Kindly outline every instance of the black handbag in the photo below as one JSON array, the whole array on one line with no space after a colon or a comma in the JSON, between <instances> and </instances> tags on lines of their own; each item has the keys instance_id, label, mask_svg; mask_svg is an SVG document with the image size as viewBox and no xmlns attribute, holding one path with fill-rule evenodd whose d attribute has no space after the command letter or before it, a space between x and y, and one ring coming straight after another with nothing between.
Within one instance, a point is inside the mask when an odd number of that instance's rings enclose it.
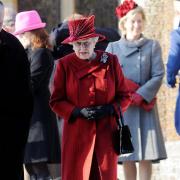
<instances>
[{"instance_id":1,"label":"black handbag","mask_svg":"<svg viewBox=\"0 0 180 180\"><path fill-rule=\"evenodd\" d=\"M116 155L124 154L133 153L134 149L132 142L132 139L129 127L127 126L129 125L124 125L124 119L120 108L119 106L120 119L118 116L116 117L117 127L116 131L114 133L113 141L115 152L118 154Z\"/></svg>"}]
</instances>

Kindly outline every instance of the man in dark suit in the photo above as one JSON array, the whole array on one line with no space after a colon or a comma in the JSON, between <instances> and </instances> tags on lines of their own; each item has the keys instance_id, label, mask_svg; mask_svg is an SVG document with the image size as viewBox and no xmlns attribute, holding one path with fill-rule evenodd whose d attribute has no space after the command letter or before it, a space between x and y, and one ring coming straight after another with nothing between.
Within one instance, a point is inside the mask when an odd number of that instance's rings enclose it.
<instances>
[{"instance_id":1,"label":"man in dark suit","mask_svg":"<svg viewBox=\"0 0 180 180\"><path fill-rule=\"evenodd\" d=\"M0 147L1 155L0 153L1 161L1 177L7 177L2 179L23 180L23 166L24 150L27 139L32 110L32 97L30 85L30 71L28 59L24 49L19 41L13 35L8 33L2 29L3 20L4 16L4 5L0 0L0 81L1 85L0 92L0 135L1 149ZM7 174L8 171L11 174Z\"/></svg>"}]
</instances>

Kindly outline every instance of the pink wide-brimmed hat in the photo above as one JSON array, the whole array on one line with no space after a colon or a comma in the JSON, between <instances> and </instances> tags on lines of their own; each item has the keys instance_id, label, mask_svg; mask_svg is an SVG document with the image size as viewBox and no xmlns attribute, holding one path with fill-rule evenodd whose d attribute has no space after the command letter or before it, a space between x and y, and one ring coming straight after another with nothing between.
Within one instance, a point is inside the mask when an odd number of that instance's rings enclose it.
<instances>
[{"instance_id":1,"label":"pink wide-brimmed hat","mask_svg":"<svg viewBox=\"0 0 180 180\"><path fill-rule=\"evenodd\" d=\"M16 15L15 24L15 32L12 34L17 35L18 35L23 33L29 31L41 28L44 28L46 25L46 23L42 22L42 21L37 11L33 10L29 11L25 11L21 12Z\"/></svg>"},{"instance_id":2,"label":"pink wide-brimmed hat","mask_svg":"<svg viewBox=\"0 0 180 180\"><path fill-rule=\"evenodd\" d=\"M101 35L102 34L97 34L95 31L94 23L95 17L96 16L92 15L88 17L84 17L80 19L72 20L68 22L69 34L70 34L68 38L67 38L61 43L66 44L71 43L79 40L83 40L95 37L99 37L99 41L106 39L105 36Z\"/></svg>"}]
</instances>

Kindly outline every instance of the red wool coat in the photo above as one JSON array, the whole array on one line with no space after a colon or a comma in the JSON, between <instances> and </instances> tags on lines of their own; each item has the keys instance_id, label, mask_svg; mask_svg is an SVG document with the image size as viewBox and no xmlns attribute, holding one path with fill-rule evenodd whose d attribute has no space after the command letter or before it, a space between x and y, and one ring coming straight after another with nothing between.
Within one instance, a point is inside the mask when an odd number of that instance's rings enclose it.
<instances>
[{"instance_id":1,"label":"red wool coat","mask_svg":"<svg viewBox=\"0 0 180 180\"><path fill-rule=\"evenodd\" d=\"M63 135L62 142L62 180L88 180L94 178L89 178L93 155L93 153L96 157L98 166L95 176L102 180L117 180L117 156L114 151L112 144L112 135L117 125L114 116L109 116L97 121L89 121L82 118L78 118L72 123L68 121L74 108L77 107L81 108L113 103L115 108L115 101L120 100L123 111L126 109L130 101L128 91L121 68L119 64L116 56L108 53L104 53L100 51L96 51L97 55L96 59L92 61L81 60L73 53L61 59L57 64L52 91L52 95L50 101L50 105L52 109L56 114L64 119Z\"/></svg>"}]
</instances>

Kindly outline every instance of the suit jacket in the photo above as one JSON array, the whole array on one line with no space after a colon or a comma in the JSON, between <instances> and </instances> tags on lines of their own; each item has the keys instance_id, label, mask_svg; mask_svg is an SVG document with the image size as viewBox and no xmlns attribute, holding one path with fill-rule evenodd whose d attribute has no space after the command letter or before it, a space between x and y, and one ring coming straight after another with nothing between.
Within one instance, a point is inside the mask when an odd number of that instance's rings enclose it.
<instances>
[{"instance_id":1,"label":"suit jacket","mask_svg":"<svg viewBox=\"0 0 180 180\"><path fill-rule=\"evenodd\" d=\"M97 51L97 58L89 62L85 60L80 59L73 53L63 58L58 61L54 81L53 90L50 102L53 111L64 119L63 137L62 144L62 180L76 179L79 180L89 179L89 175L92 161L93 153L96 152L97 161L99 166L99 170L103 180L110 180L108 179L116 180L117 168L117 157L112 145L112 136L117 126L114 115L105 117L97 122L95 121L89 121L79 116L73 123L69 121L71 114L75 107L83 108L111 103L115 105L116 101L120 101L124 110L126 109L130 102L128 89L125 83L124 78L116 57L108 53L104 53L100 51Z\"/></svg>"},{"instance_id":2,"label":"suit jacket","mask_svg":"<svg viewBox=\"0 0 180 180\"><path fill-rule=\"evenodd\" d=\"M4 172L10 169L11 173L12 179L20 179L21 173L22 173L24 150L27 139L32 111L32 95L30 85L30 71L28 59L24 49L20 42L12 35L2 30L0 33L0 80L1 84L0 93L0 117L1 123L0 127L1 149L1 161L4 165L1 172ZM7 163L11 163L11 167L8 167Z\"/></svg>"},{"instance_id":3,"label":"suit jacket","mask_svg":"<svg viewBox=\"0 0 180 180\"><path fill-rule=\"evenodd\" d=\"M171 32L170 39L170 46L168 58L167 67L167 83L172 87L174 87L176 82L176 77L178 74L179 69L180 71L180 28L176 29L178 30L174 30ZM175 117L175 127L178 134L180 135L180 97L179 92L177 98L176 102ZM179 90L180 92L180 89Z\"/></svg>"},{"instance_id":4,"label":"suit jacket","mask_svg":"<svg viewBox=\"0 0 180 180\"><path fill-rule=\"evenodd\" d=\"M0 96L1 101L0 102L0 106L1 112L0 117L6 117L23 118L28 119L31 117L32 107L32 95L30 85L30 67L25 50L24 49L18 40L12 35L2 30L0 33L0 69L1 67L0 74L0 79L1 83Z\"/></svg>"}]
</instances>

